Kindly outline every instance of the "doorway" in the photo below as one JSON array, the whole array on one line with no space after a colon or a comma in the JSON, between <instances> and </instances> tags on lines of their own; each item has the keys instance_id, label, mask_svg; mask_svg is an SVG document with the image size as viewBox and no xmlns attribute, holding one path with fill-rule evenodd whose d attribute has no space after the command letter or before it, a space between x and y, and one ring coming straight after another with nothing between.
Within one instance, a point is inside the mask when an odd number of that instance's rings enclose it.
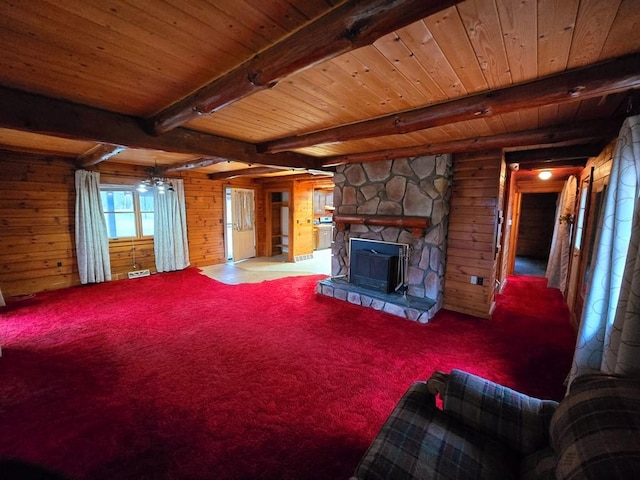
<instances>
[{"instance_id":1,"label":"doorway","mask_svg":"<svg viewBox=\"0 0 640 480\"><path fill-rule=\"evenodd\" d=\"M225 192L225 234L225 242L226 256L227 260L234 262L254 257L256 256L255 213L255 190L238 188L226 187Z\"/></svg>"},{"instance_id":2,"label":"doorway","mask_svg":"<svg viewBox=\"0 0 640 480\"><path fill-rule=\"evenodd\" d=\"M541 277L545 276L554 231L556 206L558 199L558 193L522 193L520 200L515 250L515 261L513 273L517 275L524 275Z\"/></svg>"},{"instance_id":3,"label":"doorway","mask_svg":"<svg viewBox=\"0 0 640 480\"><path fill-rule=\"evenodd\" d=\"M277 256L281 256L284 261L293 261L291 243L290 245L291 233L291 211L289 206L290 192L287 190L267 190L266 195L266 233L266 256L272 257Z\"/></svg>"}]
</instances>

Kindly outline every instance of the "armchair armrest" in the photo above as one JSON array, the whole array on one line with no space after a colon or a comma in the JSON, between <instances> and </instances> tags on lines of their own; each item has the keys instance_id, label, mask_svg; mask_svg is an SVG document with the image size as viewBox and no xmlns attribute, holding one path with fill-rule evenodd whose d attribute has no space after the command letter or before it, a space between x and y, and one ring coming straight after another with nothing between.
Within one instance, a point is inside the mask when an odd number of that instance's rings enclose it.
<instances>
[{"instance_id":1,"label":"armchair armrest","mask_svg":"<svg viewBox=\"0 0 640 480\"><path fill-rule=\"evenodd\" d=\"M444 412L477 429L504 442L523 455L527 455L549 444L549 423L558 403L550 400L543 400L528 396L493 382L460 370L453 370L446 380L446 384L441 394Z\"/></svg>"}]
</instances>

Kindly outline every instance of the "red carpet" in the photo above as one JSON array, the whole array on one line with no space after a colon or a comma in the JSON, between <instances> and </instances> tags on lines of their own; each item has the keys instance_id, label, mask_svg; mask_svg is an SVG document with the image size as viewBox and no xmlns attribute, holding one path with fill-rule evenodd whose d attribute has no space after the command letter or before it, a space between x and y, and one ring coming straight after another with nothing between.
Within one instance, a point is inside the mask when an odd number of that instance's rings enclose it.
<instances>
[{"instance_id":1,"label":"red carpet","mask_svg":"<svg viewBox=\"0 0 640 480\"><path fill-rule=\"evenodd\" d=\"M317 277L298 277L241 286L224 285L191 270L39 294L34 299L16 303L1 312L0 407L0 457L20 459L52 468L70 479L348 479L363 452L398 399L413 381L426 378L436 369L463 368L532 394L557 398L563 394L562 381L570 365L574 339L561 298L533 277L513 277L507 286L524 299L516 304L525 314L514 313L513 295L500 296L495 320L483 320L442 311L426 326L314 294Z\"/></svg>"}]
</instances>

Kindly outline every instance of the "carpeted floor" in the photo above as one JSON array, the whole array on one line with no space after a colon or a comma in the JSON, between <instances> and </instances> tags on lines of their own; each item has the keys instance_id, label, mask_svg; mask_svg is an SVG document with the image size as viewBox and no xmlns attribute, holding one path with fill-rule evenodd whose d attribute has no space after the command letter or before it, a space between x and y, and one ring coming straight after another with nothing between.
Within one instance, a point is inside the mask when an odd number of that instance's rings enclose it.
<instances>
[{"instance_id":1,"label":"carpeted floor","mask_svg":"<svg viewBox=\"0 0 640 480\"><path fill-rule=\"evenodd\" d=\"M190 270L45 293L2 310L1 327L3 356L0 360L0 456L41 464L71 479L348 479L363 452L396 402L413 381L426 378L436 369L464 368L530 394L560 399L563 391L562 381L570 365L574 337L560 295L532 277L510 277L505 296L500 296L493 321L442 311L426 326L313 293L319 276L295 277L253 284L227 285Z\"/></svg>"}]
</instances>

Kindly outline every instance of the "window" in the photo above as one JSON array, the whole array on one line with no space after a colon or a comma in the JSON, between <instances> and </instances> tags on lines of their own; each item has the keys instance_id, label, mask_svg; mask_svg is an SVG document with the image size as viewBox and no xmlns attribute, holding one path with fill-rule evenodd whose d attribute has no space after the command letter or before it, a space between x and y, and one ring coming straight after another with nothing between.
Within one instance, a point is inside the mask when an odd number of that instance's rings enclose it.
<instances>
[{"instance_id":1,"label":"window","mask_svg":"<svg viewBox=\"0 0 640 480\"><path fill-rule=\"evenodd\" d=\"M134 186L122 186L102 185L100 189L101 198L109 239L134 238L153 236L154 232L154 204L153 191L140 192L136 190Z\"/></svg>"}]
</instances>

